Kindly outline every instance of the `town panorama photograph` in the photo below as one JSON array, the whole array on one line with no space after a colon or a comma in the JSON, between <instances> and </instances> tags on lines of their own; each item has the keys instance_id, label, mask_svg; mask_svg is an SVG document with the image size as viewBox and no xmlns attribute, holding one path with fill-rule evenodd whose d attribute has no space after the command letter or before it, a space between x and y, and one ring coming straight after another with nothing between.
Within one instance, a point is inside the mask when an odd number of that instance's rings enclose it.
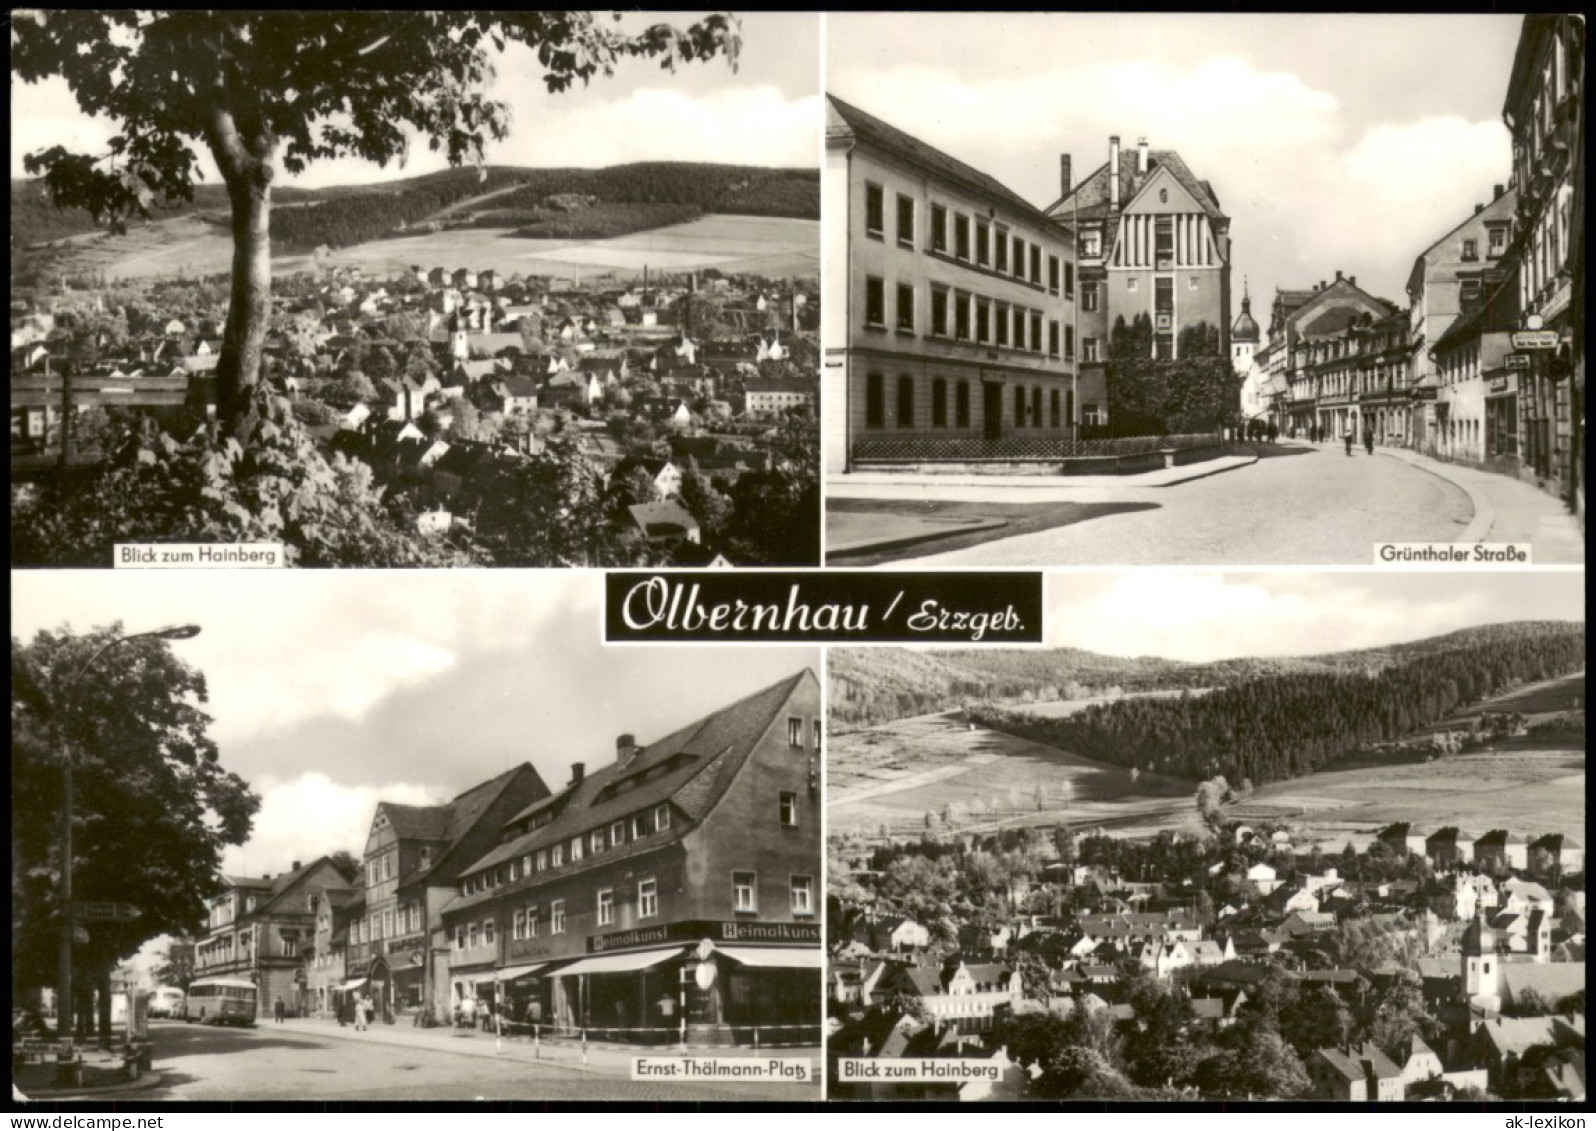
<instances>
[{"instance_id":1,"label":"town panorama photograph","mask_svg":"<svg viewBox=\"0 0 1596 1131\"><path fill-rule=\"evenodd\" d=\"M11 561L23 567L111 567L117 544L275 544L286 564L311 567L809 565L819 563L818 292L819 17L816 13L22 11L11 21Z\"/></svg>"},{"instance_id":2,"label":"town panorama photograph","mask_svg":"<svg viewBox=\"0 0 1596 1131\"><path fill-rule=\"evenodd\" d=\"M834 648L827 653L828 1095L834 1100L1378 1103L1584 1102L1586 1005L1586 649L1582 572L1544 571L1527 587L1517 574L1120 572L1048 575L1048 647L1029 650Z\"/></svg>"},{"instance_id":3,"label":"town panorama photograph","mask_svg":"<svg viewBox=\"0 0 1596 1131\"><path fill-rule=\"evenodd\" d=\"M236 586L197 586L183 571L30 571L14 575L12 658L13 1087L29 1101L155 1103L470 1101L815 1102L821 1098L822 903L820 651L812 648L614 648L600 642L604 578L593 572L482 571L465 587L455 572L328 573L256 572L240 602ZM647 1074L645 1064L700 1066L694 1077Z\"/></svg>"},{"instance_id":4,"label":"town panorama photograph","mask_svg":"<svg viewBox=\"0 0 1596 1131\"><path fill-rule=\"evenodd\" d=\"M1586 22L1578 16L977 14L829 13L826 22L823 333L827 562L984 567L1373 564L1380 543L1485 545L1521 564L1583 564L1583 76Z\"/></svg>"}]
</instances>

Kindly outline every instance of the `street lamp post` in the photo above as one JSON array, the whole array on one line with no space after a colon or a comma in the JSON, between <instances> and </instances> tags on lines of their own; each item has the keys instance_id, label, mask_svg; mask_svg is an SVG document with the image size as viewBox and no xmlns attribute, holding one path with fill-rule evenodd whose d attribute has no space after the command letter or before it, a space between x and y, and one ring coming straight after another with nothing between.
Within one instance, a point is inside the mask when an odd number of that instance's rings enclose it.
<instances>
[{"instance_id":1,"label":"street lamp post","mask_svg":"<svg viewBox=\"0 0 1596 1131\"><path fill-rule=\"evenodd\" d=\"M62 857L61 862L60 911L62 917L58 959L57 1018L57 1038L67 1039L69 1024L75 1029L75 1011L72 962L76 927L73 914L73 821L74 793L72 748L65 725L74 708L77 691L83 677L99 660L116 647L141 639L181 640L196 637L202 629L196 625L178 625L115 638L103 645L76 670L65 687L62 702L60 742L63 771L63 800L61 824Z\"/></svg>"}]
</instances>

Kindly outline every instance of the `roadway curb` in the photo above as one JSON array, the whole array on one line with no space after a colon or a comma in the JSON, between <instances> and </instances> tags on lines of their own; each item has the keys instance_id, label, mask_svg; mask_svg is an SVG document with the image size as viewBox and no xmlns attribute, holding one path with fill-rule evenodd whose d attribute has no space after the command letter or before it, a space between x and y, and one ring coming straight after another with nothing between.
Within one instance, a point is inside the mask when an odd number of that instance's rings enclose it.
<instances>
[{"instance_id":1,"label":"roadway curb","mask_svg":"<svg viewBox=\"0 0 1596 1131\"><path fill-rule=\"evenodd\" d=\"M987 533L1003 529L1010 524L1006 521L972 524L956 530L938 531L898 537L877 542L847 545L837 548L827 547L825 553L826 560L833 558L859 557L874 553L890 551L959 536L964 534Z\"/></svg>"},{"instance_id":2,"label":"roadway curb","mask_svg":"<svg viewBox=\"0 0 1596 1131\"><path fill-rule=\"evenodd\" d=\"M165 1083L163 1070L153 1069L141 1074L139 1080L93 1088L73 1089L48 1089L25 1093L24 1103L48 1103L64 1100L89 1100L108 1095L123 1095L129 1093L156 1089Z\"/></svg>"},{"instance_id":3,"label":"roadway curb","mask_svg":"<svg viewBox=\"0 0 1596 1131\"><path fill-rule=\"evenodd\" d=\"M1222 474L1257 464L1261 458L1255 452L1251 458L1242 462L1208 470L1178 479L1172 479L1164 483L1152 485L1159 489L1177 486ZM1200 468L1201 463L1189 466Z\"/></svg>"},{"instance_id":4,"label":"roadway curb","mask_svg":"<svg viewBox=\"0 0 1596 1131\"><path fill-rule=\"evenodd\" d=\"M1491 527L1495 525L1496 517L1494 503L1474 485L1450 473L1449 465L1412 453L1406 453L1399 449L1392 449L1382 453L1402 461L1464 491L1468 497L1474 512L1472 519L1453 542L1475 544L1483 542Z\"/></svg>"}]
</instances>

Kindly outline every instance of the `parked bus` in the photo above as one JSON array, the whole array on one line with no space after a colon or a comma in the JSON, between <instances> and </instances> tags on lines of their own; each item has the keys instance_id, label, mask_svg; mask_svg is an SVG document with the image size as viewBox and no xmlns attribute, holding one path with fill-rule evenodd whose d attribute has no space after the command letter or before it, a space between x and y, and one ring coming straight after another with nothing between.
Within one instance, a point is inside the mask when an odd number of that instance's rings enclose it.
<instances>
[{"instance_id":1,"label":"parked bus","mask_svg":"<svg viewBox=\"0 0 1596 1131\"><path fill-rule=\"evenodd\" d=\"M258 1011L258 990L255 984L245 979L220 977L198 979L191 983L184 1001L182 1015L186 1020L206 1024L231 1024L253 1026L256 1022Z\"/></svg>"},{"instance_id":2,"label":"parked bus","mask_svg":"<svg viewBox=\"0 0 1596 1131\"><path fill-rule=\"evenodd\" d=\"M182 1017L185 995L182 989L169 986L162 986L155 989L150 996L148 1005L150 1018L167 1018Z\"/></svg>"}]
</instances>

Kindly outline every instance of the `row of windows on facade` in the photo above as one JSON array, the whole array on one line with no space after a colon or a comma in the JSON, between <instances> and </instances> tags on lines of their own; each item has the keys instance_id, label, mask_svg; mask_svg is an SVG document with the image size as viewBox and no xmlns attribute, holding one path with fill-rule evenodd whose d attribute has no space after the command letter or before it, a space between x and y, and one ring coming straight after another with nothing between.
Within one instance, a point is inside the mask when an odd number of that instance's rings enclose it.
<instances>
[{"instance_id":1,"label":"row of windows on facade","mask_svg":"<svg viewBox=\"0 0 1596 1131\"><path fill-rule=\"evenodd\" d=\"M1074 295L1074 263L1063 262L1059 256L1045 252L1042 246L1010 232L1005 225L951 210L934 202L930 209L930 231L927 251L1028 282L1039 288L1043 286L1043 262L1046 258L1046 289L1053 295ZM881 185L866 182L865 231L868 237L885 240L885 191ZM896 196L896 242L903 247L913 249L916 244L916 200L899 192Z\"/></svg>"},{"instance_id":2,"label":"row of windows on facade","mask_svg":"<svg viewBox=\"0 0 1596 1131\"><path fill-rule=\"evenodd\" d=\"M504 883L513 883L529 876L580 861L587 855L596 855L650 835L667 831L672 823L669 804L655 806L651 814L634 814L628 819L615 820L605 829L597 829L511 860L492 869L466 877L461 884L461 894L468 895L489 890ZM796 792L782 791L778 795L778 822L783 827L796 827L798 822L798 800ZM800 744L802 736L800 732L794 745Z\"/></svg>"},{"instance_id":3,"label":"row of windows on facade","mask_svg":"<svg viewBox=\"0 0 1596 1131\"><path fill-rule=\"evenodd\" d=\"M1047 399L1048 412L1044 418L1042 387L1012 385L1013 423L1015 427L1059 427L1073 418L1073 392L1052 388ZM971 428L971 391L969 380L955 382L952 425L949 420L948 380L935 377L931 383L930 427ZM915 380L911 375L901 375L897 378L894 425L897 429L912 429L917 426ZM885 380L880 373L869 373L866 379L866 427L886 428ZM1100 423L1099 405L1093 403L1083 404L1083 424L1094 425Z\"/></svg>"},{"instance_id":4,"label":"row of windows on facade","mask_svg":"<svg viewBox=\"0 0 1596 1131\"><path fill-rule=\"evenodd\" d=\"M389 908L355 921L351 925L350 941L357 944L404 936L422 931L421 908L419 904L411 903L397 909Z\"/></svg>"},{"instance_id":5,"label":"row of windows on facade","mask_svg":"<svg viewBox=\"0 0 1596 1131\"><path fill-rule=\"evenodd\" d=\"M550 900L545 918L541 905L535 903L514 910L511 919L511 938L516 941L539 938L546 925L548 935L565 934L567 927L567 899ZM490 916L482 920L455 926L454 946L458 951L496 945L497 917ZM758 914L758 873L734 871L732 875L733 908L737 913ZM816 908L813 876L792 874L789 879L789 912L795 916L813 916ZM657 880L647 877L636 884L636 907L638 921L658 918L660 914ZM614 926L617 921L616 888L601 888L595 892L593 908L596 926Z\"/></svg>"},{"instance_id":6,"label":"row of windows on facade","mask_svg":"<svg viewBox=\"0 0 1596 1131\"><path fill-rule=\"evenodd\" d=\"M254 952L253 934L242 933L196 949L196 961L201 967L239 960L249 960ZM291 934L281 934L279 938L280 946L280 957L296 957L298 952L298 938Z\"/></svg>"},{"instance_id":7,"label":"row of windows on facade","mask_svg":"<svg viewBox=\"0 0 1596 1131\"><path fill-rule=\"evenodd\" d=\"M1382 392L1407 390L1409 371L1405 366L1393 365L1364 371L1359 374L1343 371L1320 375L1306 375L1291 382L1294 397L1314 396L1323 398L1354 394L1373 394Z\"/></svg>"},{"instance_id":8,"label":"row of windows on facade","mask_svg":"<svg viewBox=\"0 0 1596 1131\"><path fill-rule=\"evenodd\" d=\"M1044 350L1043 333L1043 313L966 292L933 285L930 289L931 311L930 336L1041 354ZM864 318L867 327L878 329L886 328L886 284L882 278L871 276L866 279ZM917 294L913 284L896 284L895 328L901 333L915 333ZM1075 358L1075 329L1055 319L1047 321L1046 353L1055 357Z\"/></svg>"},{"instance_id":9,"label":"row of windows on facade","mask_svg":"<svg viewBox=\"0 0 1596 1131\"><path fill-rule=\"evenodd\" d=\"M366 878L368 887L396 878L399 871L398 851L394 850L366 861ZM431 866L431 846L420 846L417 867L418 871L424 871Z\"/></svg>"}]
</instances>

